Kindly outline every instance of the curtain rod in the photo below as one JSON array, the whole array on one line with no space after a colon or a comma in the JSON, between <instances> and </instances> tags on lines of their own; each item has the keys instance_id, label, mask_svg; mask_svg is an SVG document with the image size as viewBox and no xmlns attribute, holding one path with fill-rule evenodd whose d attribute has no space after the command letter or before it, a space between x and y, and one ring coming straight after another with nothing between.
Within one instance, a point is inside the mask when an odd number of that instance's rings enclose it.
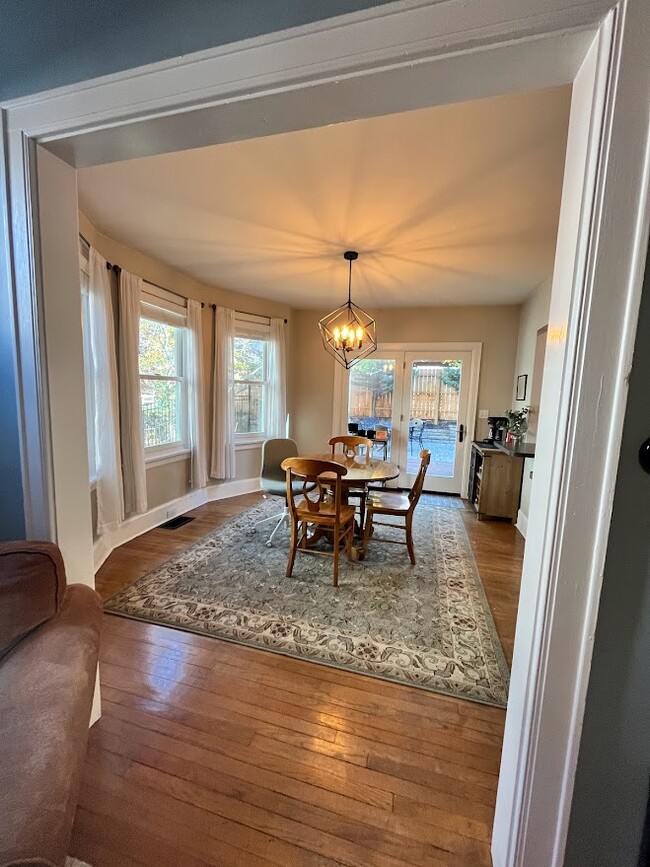
<instances>
[{"instance_id":1,"label":"curtain rod","mask_svg":"<svg viewBox=\"0 0 650 867\"><path fill-rule=\"evenodd\" d=\"M252 314L246 311L236 310L235 309L235 313L244 315L249 316L259 316L260 318L264 318L269 319L273 318L267 315L259 314ZM210 303L209 306L212 310L216 310L217 305L213 303ZM283 318L284 324L288 324L288 318Z\"/></svg>"},{"instance_id":2,"label":"curtain rod","mask_svg":"<svg viewBox=\"0 0 650 867\"><path fill-rule=\"evenodd\" d=\"M143 282L149 285L174 295L184 300L188 300L187 298L174 291L160 285L154 282L143 278ZM122 270L121 266L106 261L106 266L107 270L112 270L116 275L120 274ZM206 306L204 302L200 302L202 308Z\"/></svg>"},{"instance_id":3,"label":"curtain rod","mask_svg":"<svg viewBox=\"0 0 650 867\"><path fill-rule=\"evenodd\" d=\"M144 280L145 283L175 295L180 298L187 300L187 298L152 281ZM122 269L118 264L113 264L107 261L106 266L107 270L111 270L118 276ZM81 232L79 232L79 237L90 247L91 245ZM237 310L234 312L246 315L254 315L243 311ZM211 303L208 305L211 309L216 310L217 304ZM205 302L200 302L203 309L205 306ZM287 324L288 321L285 317L284 324ZM268 318L272 318L267 316L262 318Z\"/></svg>"}]
</instances>

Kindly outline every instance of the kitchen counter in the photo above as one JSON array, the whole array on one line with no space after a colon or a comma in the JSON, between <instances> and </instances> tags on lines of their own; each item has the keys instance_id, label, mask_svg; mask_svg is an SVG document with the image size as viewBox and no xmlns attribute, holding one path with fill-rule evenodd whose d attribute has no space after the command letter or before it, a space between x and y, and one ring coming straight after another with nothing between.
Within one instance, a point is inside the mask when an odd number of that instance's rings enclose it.
<instances>
[{"instance_id":1,"label":"kitchen counter","mask_svg":"<svg viewBox=\"0 0 650 867\"><path fill-rule=\"evenodd\" d=\"M495 442L494 446L505 454L516 457L531 458L535 457L535 443L528 443L522 442L515 448L509 447L502 443Z\"/></svg>"}]
</instances>

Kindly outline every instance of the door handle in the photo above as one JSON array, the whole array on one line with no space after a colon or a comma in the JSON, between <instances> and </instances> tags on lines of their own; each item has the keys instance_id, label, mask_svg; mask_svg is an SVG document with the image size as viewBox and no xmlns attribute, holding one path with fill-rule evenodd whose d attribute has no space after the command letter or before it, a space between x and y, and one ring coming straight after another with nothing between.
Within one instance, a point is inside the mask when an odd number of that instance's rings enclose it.
<instances>
[{"instance_id":1,"label":"door handle","mask_svg":"<svg viewBox=\"0 0 650 867\"><path fill-rule=\"evenodd\" d=\"M462 423L459 427L458 432L458 441L462 443L464 439L464 426Z\"/></svg>"}]
</instances>

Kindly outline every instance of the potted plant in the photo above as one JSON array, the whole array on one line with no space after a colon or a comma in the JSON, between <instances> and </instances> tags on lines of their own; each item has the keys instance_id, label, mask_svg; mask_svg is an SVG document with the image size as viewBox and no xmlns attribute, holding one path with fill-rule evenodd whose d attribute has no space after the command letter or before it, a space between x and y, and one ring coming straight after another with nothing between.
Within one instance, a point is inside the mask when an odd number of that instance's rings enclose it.
<instances>
[{"instance_id":1,"label":"potted plant","mask_svg":"<svg viewBox=\"0 0 650 867\"><path fill-rule=\"evenodd\" d=\"M507 419L507 429L506 444L515 448L517 448L523 436L528 429L528 415L530 411L530 407L524 407L521 409L514 410L512 409L505 412L505 416Z\"/></svg>"}]
</instances>

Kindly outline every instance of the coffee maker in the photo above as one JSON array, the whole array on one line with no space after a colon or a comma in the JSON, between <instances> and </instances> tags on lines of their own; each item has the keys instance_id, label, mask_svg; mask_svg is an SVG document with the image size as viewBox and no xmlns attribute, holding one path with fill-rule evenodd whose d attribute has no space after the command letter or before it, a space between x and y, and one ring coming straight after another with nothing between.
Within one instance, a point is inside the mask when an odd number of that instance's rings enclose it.
<instances>
[{"instance_id":1,"label":"coffee maker","mask_svg":"<svg viewBox=\"0 0 650 867\"><path fill-rule=\"evenodd\" d=\"M486 418L489 430L489 436L485 442L493 443L496 442L502 442L504 438L505 428L506 428L508 419L505 417L499 417L494 416Z\"/></svg>"}]
</instances>

